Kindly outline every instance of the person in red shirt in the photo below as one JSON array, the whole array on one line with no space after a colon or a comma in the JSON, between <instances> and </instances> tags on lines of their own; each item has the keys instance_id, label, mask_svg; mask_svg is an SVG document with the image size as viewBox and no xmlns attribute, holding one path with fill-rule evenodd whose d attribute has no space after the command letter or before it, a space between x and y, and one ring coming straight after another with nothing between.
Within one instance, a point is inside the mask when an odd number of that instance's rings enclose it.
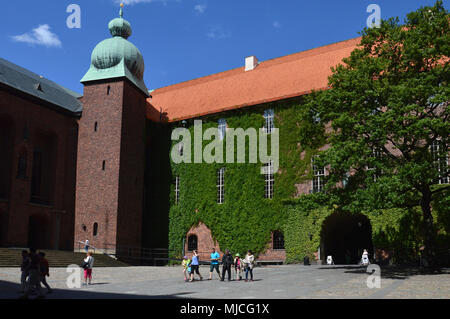
<instances>
[{"instance_id":1,"label":"person in red shirt","mask_svg":"<svg viewBox=\"0 0 450 319\"><path fill-rule=\"evenodd\" d=\"M45 254L44 252L40 252L39 254L40 258L40 283L42 283L47 289L50 294L52 291L51 287L48 284L46 280L46 277L49 276L49 264L46 258L45 259Z\"/></svg>"}]
</instances>

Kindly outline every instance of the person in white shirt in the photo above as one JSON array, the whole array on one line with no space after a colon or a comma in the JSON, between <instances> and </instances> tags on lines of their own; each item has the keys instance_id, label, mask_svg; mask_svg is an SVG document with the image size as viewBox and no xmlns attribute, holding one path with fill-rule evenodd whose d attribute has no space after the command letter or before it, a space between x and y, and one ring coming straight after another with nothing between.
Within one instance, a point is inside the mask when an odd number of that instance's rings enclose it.
<instances>
[{"instance_id":1,"label":"person in white shirt","mask_svg":"<svg viewBox=\"0 0 450 319\"><path fill-rule=\"evenodd\" d=\"M88 278L89 280L89 285L91 285L92 277L92 270L94 263L94 257L92 256L92 252L88 252L87 255L87 257L83 260L84 276L85 280L84 285L88 284L87 283Z\"/></svg>"},{"instance_id":2,"label":"person in white shirt","mask_svg":"<svg viewBox=\"0 0 450 319\"><path fill-rule=\"evenodd\" d=\"M85 243L85 247L84 248L86 252L86 254L89 250L89 240L86 240Z\"/></svg>"},{"instance_id":3,"label":"person in white shirt","mask_svg":"<svg viewBox=\"0 0 450 319\"><path fill-rule=\"evenodd\" d=\"M369 265L370 261L369 262L368 252L365 248L362 255L362 263L364 266Z\"/></svg>"}]
</instances>

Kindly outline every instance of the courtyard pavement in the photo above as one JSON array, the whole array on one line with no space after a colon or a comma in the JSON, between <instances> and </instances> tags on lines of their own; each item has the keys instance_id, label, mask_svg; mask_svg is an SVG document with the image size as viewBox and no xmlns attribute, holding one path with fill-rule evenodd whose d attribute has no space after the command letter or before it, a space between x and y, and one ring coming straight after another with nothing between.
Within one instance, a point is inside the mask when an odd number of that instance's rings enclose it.
<instances>
[{"instance_id":1,"label":"courtyard pavement","mask_svg":"<svg viewBox=\"0 0 450 319\"><path fill-rule=\"evenodd\" d=\"M55 292L46 295L47 299L113 299L154 298L159 299L178 298L225 299L323 299L356 298L381 299L424 298L450 299L450 269L445 269L439 274L421 274L415 269L382 268L381 287L369 289L367 285L368 274L365 268L356 266L318 266L284 265L259 267L254 270L255 282L240 281L220 282L214 273L212 281L208 281L209 267L201 266L200 271L205 280L185 283L180 266L170 267L93 268L93 284L79 288L69 289L66 282L69 275L64 268L54 268L49 271L51 275L47 280ZM15 299L22 295L18 294L20 270L15 268L0 268L0 299Z\"/></svg>"}]
</instances>

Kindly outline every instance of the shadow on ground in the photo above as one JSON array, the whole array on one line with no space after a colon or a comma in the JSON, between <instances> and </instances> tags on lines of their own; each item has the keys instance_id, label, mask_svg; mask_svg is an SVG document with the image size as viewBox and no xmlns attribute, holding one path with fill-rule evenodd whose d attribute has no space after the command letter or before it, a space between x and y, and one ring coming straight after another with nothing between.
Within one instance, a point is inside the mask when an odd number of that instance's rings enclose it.
<instances>
[{"instance_id":1,"label":"shadow on ground","mask_svg":"<svg viewBox=\"0 0 450 319\"><path fill-rule=\"evenodd\" d=\"M195 293L193 292L183 292L172 295L147 295L127 294L117 293L101 292L87 291L82 288L78 289L53 289L52 294L46 294L46 289L42 288L47 299L180 299L185 296ZM18 292L20 288L20 284L3 281L0 280L0 299L18 299L23 295ZM33 299L37 296L31 296L30 299Z\"/></svg>"},{"instance_id":2,"label":"shadow on ground","mask_svg":"<svg viewBox=\"0 0 450 319\"><path fill-rule=\"evenodd\" d=\"M443 268L437 272L425 272L417 267L393 266L381 266L381 279L397 279L402 280L407 279L413 276L422 275L437 275L450 274L450 268ZM321 270L346 269L345 273L349 273L362 274L367 273L367 266L351 265L335 265L337 266L319 267L320 271Z\"/></svg>"}]
</instances>

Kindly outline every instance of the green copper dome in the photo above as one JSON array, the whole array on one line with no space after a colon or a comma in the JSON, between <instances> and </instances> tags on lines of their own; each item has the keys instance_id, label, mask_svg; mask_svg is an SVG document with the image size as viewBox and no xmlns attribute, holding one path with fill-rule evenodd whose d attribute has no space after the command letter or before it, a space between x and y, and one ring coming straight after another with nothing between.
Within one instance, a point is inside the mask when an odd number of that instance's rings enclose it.
<instances>
[{"instance_id":1,"label":"green copper dome","mask_svg":"<svg viewBox=\"0 0 450 319\"><path fill-rule=\"evenodd\" d=\"M81 81L83 83L93 81L122 77L126 77L130 80L148 96L148 91L143 81L144 70L145 68L143 56L136 46L127 40L132 33L131 25L127 20L123 19L123 12L121 8L119 18L113 19L108 25L112 38L101 41L94 49L91 58L91 67Z\"/></svg>"}]
</instances>

